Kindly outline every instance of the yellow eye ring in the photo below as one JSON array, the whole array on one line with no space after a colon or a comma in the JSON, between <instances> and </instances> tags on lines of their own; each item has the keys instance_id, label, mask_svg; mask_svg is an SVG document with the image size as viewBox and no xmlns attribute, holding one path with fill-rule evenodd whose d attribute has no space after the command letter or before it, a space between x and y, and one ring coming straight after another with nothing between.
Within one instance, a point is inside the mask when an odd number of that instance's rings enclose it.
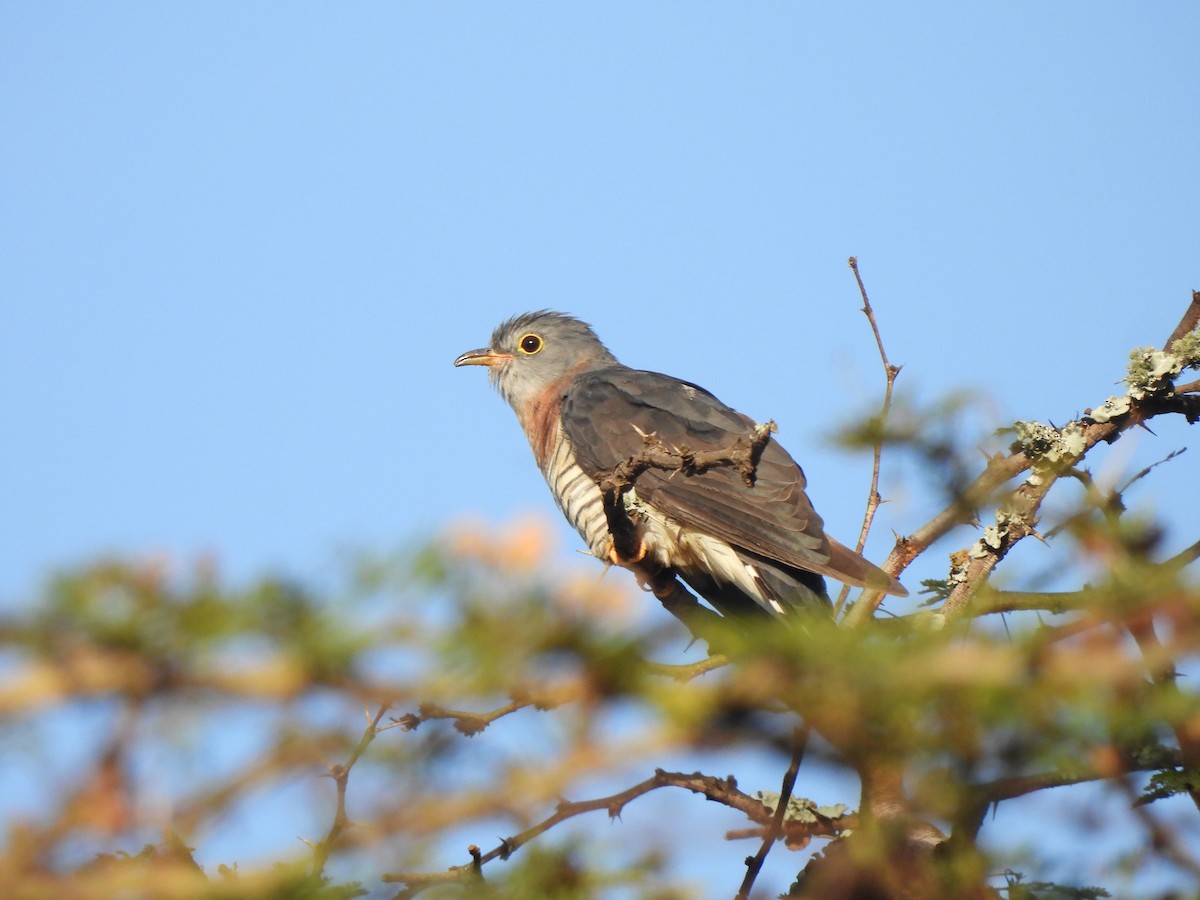
<instances>
[{"instance_id":1,"label":"yellow eye ring","mask_svg":"<svg viewBox=\"0 0 1200 900\"><path fill-rule=\"evenodd\" d=\"M521 352L526 355L533 355L541 351L544 346L544 340L538 335L533 333L529 333L520 338L518 345Z\"/></svg>"}]
</instances>

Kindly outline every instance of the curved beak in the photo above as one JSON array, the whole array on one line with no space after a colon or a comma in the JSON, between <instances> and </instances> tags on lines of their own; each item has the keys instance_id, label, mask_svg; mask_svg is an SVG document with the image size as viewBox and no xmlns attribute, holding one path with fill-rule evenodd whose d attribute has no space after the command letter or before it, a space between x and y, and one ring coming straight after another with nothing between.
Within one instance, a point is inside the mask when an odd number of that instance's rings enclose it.
<instances>
[{"instance_id":1,"label":"curved beak","mask_svg":"<svg viewBox=\"0 0 1200 900\"><path fill-rule=\"evenodd\" d=\"M513 354L497 352L489 348L480 348L463 353L454 362L455 367L470 365L478 365L492 367L513 359Z\"/></svg>"}]
</instances>

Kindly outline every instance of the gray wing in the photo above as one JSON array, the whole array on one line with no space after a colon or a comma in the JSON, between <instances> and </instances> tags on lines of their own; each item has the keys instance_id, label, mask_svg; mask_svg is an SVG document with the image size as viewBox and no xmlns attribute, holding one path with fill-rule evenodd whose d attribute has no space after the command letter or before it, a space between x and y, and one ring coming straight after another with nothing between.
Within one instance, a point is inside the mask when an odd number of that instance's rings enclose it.
<instances>
[{"instance_id":1,"label":"gray wing","mask_svg":"<svg viewBox=\"0 0 1200 900\"><path fill-rule=\"evenodd\" d=\"M806 481L801 469L782 446L772 439L761 456L754 485L749 487L733 467L718 467L693 476L650 469L637 479L637 496L680 523L712 535L753 556L833 578L848 584L871 587L901 595L908 593L898 582L854 552L824 535L822 520L805 494ZM615 367L584 374L562 398L562 425L583 471L592 477L639 453L643 446L642 433L655 433L665 445L698 450L727 449L754 426L754 421L727 406L701 387L658 373Z\"/></svg>"},{"instance_id":2,"label":"gray wing","mask_svg":"<svg viewBox=\"0 0 1200 900\"><path fill-rule=\"evenodd\" d=\"M748 486L733 467L718 467L693 476L651 469L638 478L637 496L678 521L761 556L811 571L823 571L831 556L822 521L805 494L806 483L800 467L776 441L768 442L757 469L754 487ZM753 427L754 421L726 406L702 388L664 375L624 368L610 368L583 375L563 398L562 425L583 470L593 476L638 453L644 445L640 432L655 433L665 445L700 450L726 449Z\"/></svg>"}]
</instances>

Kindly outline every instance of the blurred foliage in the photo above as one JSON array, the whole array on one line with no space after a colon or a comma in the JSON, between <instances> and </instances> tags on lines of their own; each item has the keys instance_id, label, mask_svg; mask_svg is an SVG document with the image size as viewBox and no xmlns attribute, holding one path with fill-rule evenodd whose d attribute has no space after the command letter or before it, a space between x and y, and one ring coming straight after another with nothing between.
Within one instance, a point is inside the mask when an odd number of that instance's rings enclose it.
<instances>
[{"instance_id":1,"label":"blurred foliage","mask_svg":"<svg viewBox=\"0 0 1200 900\"><path fill-rule=\"evenodd\" d=\"M355 575L335 599L273 580L230 591L209 564L181 576L161 562L103 562L53 577L38 603L1 625L8 657L0 704L10 728L97 703L114 710L94 741L92 761L28 816L9 823L1 877L22 896L276 896L351 897L366 889L382 896L384 872L433 875L432 897L497 890L500 896L698 896L709 889L679 875L698 848L678 845L668 828L636 835L636 846L597 847L552 829L480 868L481 881L445 837L474 827L482 840L502 827L515 834L554 814L582 785L639 781L661 756L691 754L699 767L718 748L763 748L785 760L796 709L838 750L833 763L861 772L900 762L915 815L963 839L938 888L970 896L971 884L1021 897L1103 896L1009 876L1005 885L976 838L986 809L1030 790L1091 779L1130 785L1131 803L1194 791L1194 775L1181 767L1177 734L1200 731L1198 698L1170 676L1174 660L1200 658L1200 600L1184 569L1154 563L1135 530L1107 526L1101 518L1074 550L1107 558L1109 577L1076 596L1060 625L1026 613L999 630L978 619L938 628L918 615L857 632L810 623L803 631L768 622L731 631L722 647L733 662L710 671L678 664L683 638L676 624L645 615L645 603L617 580L555 570L546 560L547 536L526 523L499 530L459 529L412 553L358 561ZM297 851L249 867L237 858L199 866L189 845L229 824L239 802L263 789L299 781L313 790L308 820L322 824ZM172 780L137 765L143 744L219 741L223 718L245 705L263 710L264 741L231 772L203 771L166 804L153 796ZM854 832L856 798L825 808L792 796L788 824L824 822L824 835ZM769 788L745 799L762 809L743 824L759 834L780 798ZM1126 828L1148 863L1160 850L1132 814ZM1152 621L1160 625L1156 651L1141 650L1128 628ZM347 762L345 823L337 827L336 776ZM387 705L376 729L365 730L361 712ZM437 885L451 864L462 868L452 883ZM196 720L190 731L164 710Z\"/></svg>"}]
</instances>

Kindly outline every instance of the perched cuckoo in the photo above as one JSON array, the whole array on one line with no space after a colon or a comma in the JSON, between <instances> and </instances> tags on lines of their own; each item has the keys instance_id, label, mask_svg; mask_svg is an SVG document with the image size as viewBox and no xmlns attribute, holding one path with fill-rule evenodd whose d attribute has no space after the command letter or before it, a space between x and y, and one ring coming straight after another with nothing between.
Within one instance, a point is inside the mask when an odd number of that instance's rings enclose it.
<instances>
[{"instance_id":1,"label":"perched cuckoo","mask_svg":"<svg viewBox=\"0 0 1200 900\"><path fill-rule=\"evenodd\" d=\"M518 315L496 327L489 346L462 354L453 364L488 366L491 381L515 411L559 507L598 559L617 562L597 479L642 451L648 434L663 445L696 451L728 449L756 424L699 386L662 374L628 368L617 361L588 324L558 312L542 311ZM733 466L715 466L698 474L652 469L642 472L624 500L641 545L638 560L676 574L724 615L761 611L780 616L829 607L823 576L899 595L907 594L899 582L823 532L823 523L807 497L802 469L774 439L763 448L750 485Z\"/></svg>"}]
</instances>

